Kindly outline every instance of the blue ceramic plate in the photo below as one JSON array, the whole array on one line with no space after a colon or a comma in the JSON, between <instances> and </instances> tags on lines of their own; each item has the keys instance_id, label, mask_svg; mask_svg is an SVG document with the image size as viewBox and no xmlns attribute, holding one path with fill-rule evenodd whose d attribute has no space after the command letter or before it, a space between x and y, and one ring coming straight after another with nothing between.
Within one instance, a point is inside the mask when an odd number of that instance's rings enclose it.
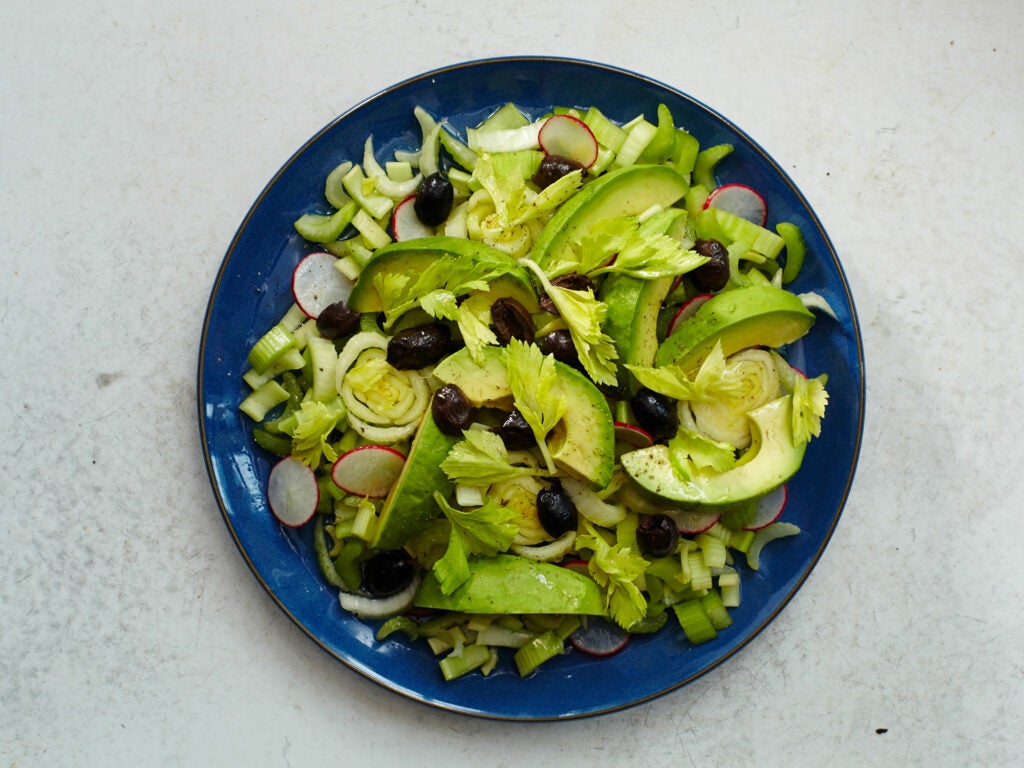
<instances>
[{"instance_id":1,"label":"blue ceramic plate","mask_svg":"<svg viewBox=\"0 0 1024 768\"><path fill-rule=\"evenodd\" d=\"M709 108L673 88L634 73L594 63L546 57L518 57L464 63L420 75L369 98L325 127L291 157L260 194L232 241L214 285L202 331L198 376L199 419L208 471L224 520L253 573L284 612L316 643L347 666L403 696L450 711L498 719L539 720L600 714L637 704L680 687L729 658L752 639L795 594L819 558L838 521L853 478L861 438L864 398L862 347L853 302L836 252L808 203L775 161L745 133ZM800 536L774 542L765 551L759 572L743 572L742 605L733 611L734 624L713 641L691 648L677 626L635 640L619 655L598 661L573 651L546 664L532 677L520 680L510 660L487 678L474 673L449 684L442 679L436 661L424 643L375 642L374 629L341 611L336 595L321 578L311 552L308 531L284 531L269 513L264 491L271 461L252 441L249 425L236 408L247 390L241 379L250 345L289 307L291 269L309 248L294 232L293 221L304 212L327 209L321 193L326 174L343 159L361 160L365 138L372 133L379 157L391 156L396 148L415 149L421 136L412 109L417 104L463 131L509 100L535 116L554 106L597 106L618 122L642 113L654 121L659 102L705 146L731 142L736 151L718 167L720 182L747 182L768 199L771 226L784 219L801 225L809 246L807 262L792 290L820 292L837 312L838 322L822 315L808 336L788 351L792 363L812 375L827 371L831 398L821 437L811 443L802 469L790 485L790 501L784 517L802 528Z\"/></svg>"}]
</instances>

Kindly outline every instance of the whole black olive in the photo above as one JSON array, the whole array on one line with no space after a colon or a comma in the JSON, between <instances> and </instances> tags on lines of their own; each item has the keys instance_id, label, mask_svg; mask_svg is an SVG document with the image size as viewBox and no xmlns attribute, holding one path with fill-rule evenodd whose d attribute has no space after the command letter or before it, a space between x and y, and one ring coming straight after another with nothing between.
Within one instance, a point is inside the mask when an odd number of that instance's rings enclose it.
<instances>
[{"instance_id":1,"label":"whole black olive","mask_svg":"<svg viewBox=\"0 0 1024 768\"><path fill-rule=\"evenodd\" d=\"M704 256L709 257L709 261L689 272L688 275L699 290L710 292L718 291L725 286L728 281L730 274L729 254L726 248L720 241L713 239L697 239L693 250Z\"/></svg>"},{"instance_id":2,"label":"whole black olive","mask_svg":"<svg viewBox=\"0 0 1024 768\"><path fill-rule=\"evenodd\" d=\"M506 297L496 300L491 307L491 319L493 328L499 342L503 346L507 345L513 337L525 342L533 342L536 331L535 324L530 314L521 302L513 298Z\"/></svg>"},{"instance_id":3,"label":"whole black olive","mask_svg":"<svg viewBox=\"0 0 1024 768\"><path fill-rule=\"evenodd\" d=\"M495 427L490 430L500 436L507 450L526 450L536 445L536 440L532 429L518 409L514 409L502 422L499 426Z\"/></svg>"},{"instance_id":4,"label":"whole black olive","mask_svg":"<svg viewBox=\"0 0 1024 768\"><path fill-rule=\"evenodd\" d=\"M447 326L433 323L400 331L389 340L386 355L387 362L397 369L420 369L437 362L449 352L451 343L451 333Z\"/></svg>"},{"instance_id":5,"label":"whole black olive","mask_svg":"<svg viewBox=\"0 0 1024 768\"><path fill-rule=\"evenodd\" d=\"M578 369L582 367L570 332L565 329L559 329L544 335L539 341L538 346L544 354L550 354L558 361Z\"/></svg>"},{"instance_id":6,"label":"whole black olive","mask_svg":"<svg viewBox=\"0 0 1024 768\"><path fill-rule=\"evenodd\" d=\"M583 165L567 157L554 154L545 156L531 179L537 186L543 189L574 170L583 170Z\"/></svg>"},{"instance_id":7,"label":"whole black olive","mask_svg":"<svg viewBox=\"0 0 1024 768\"><path fill-rule=\"evenodd\" d=\"M647 388L640 388L630 402L634 416L638 425L653 436L656 441L662 442L670 439L675 436L679 426L678 415L675 402L670 398Z\"/></svg>"},{"instance_id":8,"label":"whole black olive","mask_svg":"<svg viewBox=\"0 0 1024 768\"><path fill-rule=\"evenodd\" d=\"M321 311L315 322L317 330L323 338L332 339L354 333L359 328L360 314L350 309L345 301L340 301L330 305Z\"/></svg>"},{"instance_id":9,"label":"whole black olive","mask_svg":"<svg viewBox=\"0 0 1024 768\"><path fill-rule=\"evenodd\" d=\"M674 553L679 539L678 526L672 518L664 514L657 514L643 517L636 531L637 544L643 555L655 558L665 557Z\"/></svg>"},{"instance_id":10,"label":"whole black olive","mask_svg":"<svg viewBox=\"0 0 1024 768\"><path fill-rule=\"evenodd\" d=\"M543 489L537 496L538 520L545 531L551 536L556 538L567 532L576 528L578 523L578 512L572 500L558 483L548 488Z\"/></svg>"},{"instance_id":11,"label":"whole black olive","mask_svg":"<svg viewBox=\"0 0 1024 768\"><path fill-rule=\"evenodd\" d=\"M451 210L454 197L454 191L451 182L440 173L436 172L424 178L420 184L414 202L414 210L421 222L428 226L437 226L446 220Z\"/></svg>"},{"instance_id":12,"label":"whole black olive","mask_svg":"<svg viewBox=\"0 0 1024 768\"><path fill-rule=\"evenodd\" d=\"M433 395L431 406L432 415L436 425L441 432L453 436L461 436L463 430L468 429L472 423L473 417L473 408L461 388L454 384L449 383L442 386Z\"/></svg>"},{"instance_id":13,"label":"whole black olive","mask_svg":"<svg viewBox=\"0 0 1024 768\"><path fill-rule=\"evenodd\" d=\"M585 291L589 290L595 292L595 285L593 281L585 275L573 272L563 275L551 280L552 285L570 290ZM559 314L557 308L546 293L540 295L539 304L541 309L552 314Z\"/></svg>"},{"instance_id":14,"label":"whole black olive","mask_svg":"<svg viewBox=\"0 0 1024 768\"><path fill-rule=\"evenodd\" d=\"M415 567L403 550L382 551L362 563L362 587L366 592L375 597L384 597L398 593L410 584L415 574Z\"/></svg>"}]
</instances>

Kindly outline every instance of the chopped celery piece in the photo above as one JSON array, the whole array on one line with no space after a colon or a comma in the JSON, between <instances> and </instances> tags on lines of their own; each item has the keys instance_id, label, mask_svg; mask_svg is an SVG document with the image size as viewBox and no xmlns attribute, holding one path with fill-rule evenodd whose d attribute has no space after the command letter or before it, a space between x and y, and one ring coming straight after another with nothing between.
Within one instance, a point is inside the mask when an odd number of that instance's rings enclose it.
<instances>
[{"instance_id":1,"label":"chopped celery piece","mask_svg":"<svg viewBox=\"0 0 1024 768\"><path fill-rule=\"evenodd\" d=\"M294 222L294 228L303 238L311 242L320 243L326 243L338 240L343 231L351 222L359 207L355 200L350 200L334 213L330 215L310 214L304 214Z\"/></svg>"},{"instance_id":2,"label":"chopped celery piece","mask_svg":"<svg viewBox=\"0 0 1024 768\"><path fill-rule=\"evenodd\" d=\"M343 582L336 569L334 563L330 557L328 549L323 515L317 515L315 520L313 534L313 545L318 564L322 574L329 584L337 587L342 586Z\"/></svg>"},{"instance_id":3,"label":"chopped celery piece","mask_svg":"<svg viewBox=\"0 0 1024 768\"><path fill-rule=\"evenodd\" d=\"M726 608L721 597L718 592L711 590L705 596L701 598L702 605L709 619L716 630L722 630L732 625L733 621Z\"/></svg>"},{"instance_id":4,"label":"chopped celery piece","mask_svg":"<svg viewBox=\"0 0 1024 768\"><path fill-rule=\"evenodd\" d=\"M410 617L403 615L399 615L389 619L382 624L376 633L375 637L378 641L382 641L391 635L397 632L402 632L411 640L417 637L419 628L416 622Z\"/></svg>"},{"instance_id":5,"label":"chopped celery piece","mask_svg":"<svg viewBox=\"0 0 1024 768\"><path fill-rule=\"evenodd\" d=\"M672 163L681 174L687 175L693 172L699 150L699 141L683 129L677 129L673 151Z\"/></svg>"},{"instance_id":6,"label":"chopped celery piece","mask_svg":"<svg viewBox=\"0 0 1024 768\"><path fill-rule=\"evenodd\" d=\"M782 273L782 279L783 285L792 282L800 272L806 253L806 245L800 229L797 225L787 222L781 222L776 225L776 233L783 239L785 251L785 262Z\"/></svg>"},{"instance_id":7,"label":"chopped celery piece","mask_svg":"<svg viewBox=\"0 0 1024 768\"><path fill-rule=\"evenodd\" d=\"M474 169L477 159L476 153L471 150L469 146L456 137L452 132L443 128L439 135L439 140L441 145L452 157L455 162L465 170L470 172Z\"/></svg>"},{"instance_id":8,"label":"chopped celery piece","mask_svg":"<svg viewBox=\"0 0 1024 768\"><path fill-rule=\"evenodd\" d=\"M614 152L618 151L626 139L626 131L609 119L596 107L590 107L583 117L583 122L588 126L600 145Z\"/></svg>"},{"instance_id":9,"label":"chopped celery piece","mask_svg":"<svg viewBox=\"0 0 1024 768\"><path fill-rule=\"evenodd\" d=\"M659 104L657 110L657 127L651 139L640 155L638 161L644 163L659 163L669 159L673 152L674 148L676 133L673 117L668 107L664 104Z\"/></svg>"},{"instance_id":10,"label":"chopped celery piece","mask_svg":"<svg viewBox=\"0 0 1024 768\"><path fill-rule=\"evenodd\" d=\"M734 147L729 144L722 144L706 148L700 151L696 158L693 173L693 181L711 190L718 186L715 180L714 173L719 162L732 153Z\"/></svg>"},{"instance_id":11,"label":"chopped celery piece","mask_svg":"<svg viewBox=\"0 0 1024 768\"><path fill-rule=\"evenodd\" d=\"M364 210L360 209L355 215L352 220L352 224L360 233L367 242L368 246L374 249L383 247L391 242L391 237L383 227L372 217Z\"/></svg>"},{"instance_id":12,"label":"chopped celery piece","mask_svg":"<svg viewBox=\"0 0 1024 768\"><path fill-rule=\"evenodd\" d=\"M538 636L515 652L513 658L520 675L526 677L545 662L564 652L564 641L553 631L549 630Z\"/></svg>"},{"instance_id":13,"label":"chopped celery piece","mask_svg":"<svg viewBox=\"0 0 1024 768\"><path fill-rule=\"evenodd\" d=\"M375 192L373 182L366 177L361 166L355 164L343 178L343 187L355 201L375 219L380 219L388 215L393 207L394 203L390 198Z\"/></svg>"},{"instance_id":14,"label":"chopped celery piece","mask_svg":"<svg viewBox=\"0 0 1024 768\"><path fill-rule=\"evenodd\" d=\"M270 380L248 395L239 406L240 410L256 422L262 421L270 410L288 399L289 394L276 380Z\"/></svg>"},{"instance_id":15,"label":"chopped celery piece","mask_svg":"<svg viewBox=\"0 0 1024 768\"><path fill-rule=\"evenodd\" d=\"M644 120L639 120L629 131L625 140L617 153L613 165L621 167L637 163L641 154L653 140L657 130L656 126Z\"/></svg>"},{"instance_id":16,"label":"chopped celery piece","mask_svg":"<svg viewBox=\"0 0 1024 768\"><path fill-rule=\"evenodd\" d=\"M453 652L440 661L439 665L445 680L450 681L462 676L482 666L491 660L491 651L487 646L474 644L465 646L457 654Z\"/></svg>"},{"instance_id":17,"label":"chopped celery piece","mask_svg":"<svg viewBox=\"0 0 1024 768\"><path fill-rule=\"evenodd\" d=\"M690 642L695 645L717 638L717 631L708 616L701 599L691 599L674 605L673 608L680 625Z\"/></svg>"},{"instance_id":18,"label":"chopped celery piece","mask_svg":"<svg viewBox=\"0 0 1024 768\"><path fill-rule=\"evenodd\" d=\"M710 193L710 188L698 183L693 183L685 194L684 200L685 206L688 216L691 220L697 220Z\"/></svg>"},{"instance_id":19,"label":"chopped celery piece","mask_svg":"<svg viewBox=\"0 0 1024 768\"><path fill-rule=\"evenodd\" d=\"M272 432L264 428L258 427L253 428L253 438L257 445L275 455L284 457L289 454L291 450L291 439L284 435Z\"/></svg>"},{"instance_id":20,"label":"chopped celery piece","mask_svg":"<svg viewBox=\"0 0 1024 768\"><path fill-rule=\"evenodd\" d=\"M760 552L766 544L778 538L796 535L800 532L800 528L794 524L782 522L776 522L757 532L745 554L748 566L755 571L759 569Z\"/></svg>"},{"instance_id":21,"label":"chopped celery piece","mask_svg":"<svg viewBox=\"0 0 1024 768\"><path fill-rule=\"evenodd\" d=\"M480 124L476 130L483 132L514 129L529 125L529 120L514 103L508 102L501 107Z\"/></svg>"},{"instance_id":22,"label":"chopped celery piece","mask_svg":"<svg viewBox=\"0 0 1024 768\"><path fill-rule=\"evenodd\" d=\"M708 208L714 213L718 225L729 242L738 241L749 243L752 250L771 259L777 258L785 244L783 240L778 234L722 209L714 208Z\"/></svg>"},{"instance_id":23,"label":"chopped celery piece","mask_svg":"<svg viewBox=\"0 0 1024 768\"><path fill-rule=\"evenodd\" d=\"M351 161L344 161L335 167L327 176L324 189L325 197L330 205L336 209L342 209L351 199L345 191L343 184L343 179L352 168L353 164Z\"/></svg>"},{"instance_id":24,"label":"chopped celery piece","mask_svg":"<svg viewBox=\"0 0 1024 768\"><path fill-rule=\"evenodd\" d=\"M323 402L331 400L338 396L335 374L338 360L338 354L332 341L317 336L308 339L307 347L311 374L311 382L310 392L313 399Z\"/></svg>"},{"instance_id":25,"label":"chopped celery piece","mask_svg":"<svg viewBox=\"0 0 1024 768\"><path fill-rule=\"evenodd\" d=\"M295 338L291 331L279 323L272 327L260 338L249 352L247 360L254 370L258 373L263 373L287 351L295 348Z\"/></svg>"}]
</instances>

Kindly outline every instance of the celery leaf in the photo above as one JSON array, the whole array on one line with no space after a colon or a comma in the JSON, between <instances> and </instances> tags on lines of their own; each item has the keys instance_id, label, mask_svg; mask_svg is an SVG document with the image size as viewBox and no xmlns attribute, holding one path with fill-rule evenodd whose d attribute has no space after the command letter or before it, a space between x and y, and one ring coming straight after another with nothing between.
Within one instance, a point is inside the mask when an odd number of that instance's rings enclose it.
<instances>
[{"instance_id":1,"label":"celery leaf","mask_svg":"<svg viewBox=\"0 0 1024 768\"><path fill-rule=\"evenodd\" d=\"M517 477L544 474L542 470L511 464L503 440L496 434L482 429L473 429L464 431L464 439L455 444L441 464L441 468L454 482L470 485L488 485Z\"/></svg>"},{"instance_id":2,"label":"celery leaf","mask_svg":"<svg viewBox=\"0 0 1024 768\"><path fill-rule=\"evenodd\" d=\"M289 434L292 438L292 456L299 461L315 469L324 457L331 462L337 459L337 453L328 442L328 437L344 418L346 412L340 397L329 403L312 400L304 400L294 415L296 424Z\"/></svg>"},{"instance_id":3,"label":"celery leaf","mask_svg":"<svg viewBox=\"0 0 1024 768\"><path fill-rule=\"evenodd\" d=\"M692 378L683 370L677 366L666 366L659 368L649 368L630 365L626 366L642 385L659 393L678 400L701 402L712 402L721 398L739 396L743 390L743 382L730 374L720 343L716 344Z\"/></svg>"},{"instance_id":4,"label":"celery leaf","mask_svg":"<svg viewBox=\"0 0 1024 768\"><path fill-rule=\"evenodd\" d=\"M566 403L555 387L557 376L553 357L544 355L537 346L512 338L505 351L504 358L514 402L533 432L537 443L543 455L549 472L553 474L556 470L545 440L546 435L566 413Z\"/></svg>"},{"instance_id":5,"label":"celery leaf","mask_svg":"<svg viewBox=\"0 0 1024 768\"><path fill-rule=\"evenodd\" d=\"M828 393L825 388L827 381L827 375L823 374L815 378L809 379L799 375L795 377L793 392L793 418L792 425L794 444L809 442L812 437L820 436L820 421L824 416L829 397Z\"/></svg>"},{"instance_id":6,"label":"celery leaf","mask_svg":"<svg viewBox=\"0 0 1024 768\"><path fill-rule=\"evenodd\" d=\"M736 463L735 448L729 443L715 441L686 428L681 428L668 444L669 454L673 467L685 478L691 477L693 468L700 469L709 468L717 472L723 472L729 470Z\"/></svg>"},{"instance_id":7,"label":"celery leaf","mask_svg":"<svg viewBox=\"0 0 1024 768\"><path fill-rule=\"evenodd\" d=\"M644 618L647 611L647 602L636 583L650 563L630 547L609 544L589 521L584 521L585 534L577 537L577 549L590 549L593 553L588 562L588 572L604 593L606 608L611 618L622 627L627 629Z\"/></svg>"},{"instance_id":8,"label":"celery leaf","mask_svg":"<svg viewBox=\"0 0 1024 768\"><path fill-rule=\"evenodd\" d=\"M607 311L607 305L597 299L591 290L582 291L554 286L539 266L530 259L521 259L520 263L534 272L568 328L581 363L589 376L598 384L614 385L617 381L615 360L618 356L613 340L603 332L601 326Z\"/></svg>"}]
</instances>

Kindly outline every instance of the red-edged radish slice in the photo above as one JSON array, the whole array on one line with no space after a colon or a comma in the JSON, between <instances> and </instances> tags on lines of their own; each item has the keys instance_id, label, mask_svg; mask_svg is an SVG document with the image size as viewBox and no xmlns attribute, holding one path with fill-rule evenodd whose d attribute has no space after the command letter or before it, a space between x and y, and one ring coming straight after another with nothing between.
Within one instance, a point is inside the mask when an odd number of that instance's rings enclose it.
<instances>
[{"instance_id":1,"label":"red-edged radish slice","mask_svg":"<svg viewBox=\"0 0 1024 768\"><path fill-rule=\"evenodd\" d=\"M347 301L354 283L336 268L337 258L328 252L314 252L303 258L294 269L292 277L292 292L295 302L308 317L315 319L326 307L341 301Z\"/></svg>"},{"instance_id":2,"label":"red-edged radish slice","mask_svg":"<svg viewBox=\"0 0 1024 768\"><path fill-rule=\"evenodd\" d=\"M788 487L784 485L777 488L759 500L754 518L751 523L744 527L744 530L757 531L770 525L779 519L788 501Z\"/></svg>"},{"instance_id":3,"label":"red-edged radish slice","mask_svg":"<svg viewBox=\"0 0 1024 768\"><path fill-rule=\"evenodd\" d=\"M713 294L707 293L703 293L692 297L681 305L674 315L667 328L667 335L670 336L678 329L681 323L693 316L703 303L712 298Z\"/></svg>"},{"instance_id":4,"label":"red-edged radish slice","mask_svg":"<svg viewBox=\"0 0 1024 768\"><path fill-rule=\"evenodd\" d=\"M675 520L679 528L679 532L684 535L694 535L706 532L720 520L720 513L695 510L670 510L665 513Z\"/></svg>"},{"instance_id":5,"label":"red-edged radish slice","mask_svg":"<svg viewBox=\"0 0 1024 768\"><path fill-rule=\"evenodd\" d=\"M586 168L591 167L598 157L598 143L589 127L582 121L570 115L554 115L546 120L538 135L538 142L546 154L561 156L576 162Z\"/></svg>"},{"instance_id":6,"label":"red-edged radish slice","mask_svg":"<svg viewBox=\"0 0 1024 768\"><path fill-rule=\"evenodd\" d=\"M397 242L432 236L437 232L434 227L428 226L421 221L416 213L414 208L416 196L410 195L401 201L393 210L391 221L392 233Z\"/></svg>"},{"instance_id":7,"label":"red-edged radish slice","mask_svg":"<svg viewBox=\"0 0 1024 768\"><path fill-rule=\"evenodd\" d=\"M763 227L767 221L767 205L763 197L749 186L734 183L721 186L712 191L703 205L704 210L711 207L726 211Z\"/></svg>"},{"instance_id":8,"label":"red-edged radish slice","mask_svg":"<svg viewBox=\"0 0 1024 768\"><path fill-rule=\"evenodd\" d=\"M582 616L581 621L581 626L569 636L570 643L578 650L589 655L597 657L607 657L619 652L625 648L629 641L630 634L613 622L599 616Z\"/></svg>"},{"instance_id":9,"label":"red-edged radish slice","mask_svg":"<svg viewBox=\"0 0 1024 768\"><path fill-rule=\"evenodd\" d=\"M647 448L654 444L654 438L647 432L641 428L635 425L623 422L614 421L615 437L616 441L622 442L637 448Z\"/></svg>"},{"instance_id":10,"label":"red-edged radish slice","mask_svg":"<svg viewBox=\"0 0 1024 768\"><path fill-rule=\"evenodd\" d=\"M291 457L285 457L276 463L272 468L269 475L267 492L270 509L279 522L288 527L300 527L310 520L314 514L319 500L319 488L314 474L310 467Z\"/></svg>"},{"instance_id":11,"label":"red-edged radish slice","mask_svg":"<svg viewBox=\"0 0 1024 768\"><path fill-rule=\"evenodd\" d=\"M388 446L366 445L351 449L338 458L332 466L331 477L335 484L347 493L362 497L381 498L385 497L401 473L406 457L400 452Z\"/></svg>"}]
</instances>

